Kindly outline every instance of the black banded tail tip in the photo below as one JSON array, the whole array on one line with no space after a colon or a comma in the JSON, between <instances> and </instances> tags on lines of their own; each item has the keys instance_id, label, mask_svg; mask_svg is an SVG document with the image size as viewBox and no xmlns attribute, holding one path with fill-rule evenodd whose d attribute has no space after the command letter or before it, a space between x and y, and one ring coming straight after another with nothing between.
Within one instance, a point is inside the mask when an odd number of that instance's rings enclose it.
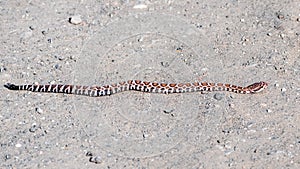
<instances>
[{"instance_id":1,"label":"black banded tail tip","mask_svg":"<svg viewBox=\"0 0 300 169\"><path fill-rule=\"evenodd\" d=\"M18 87L16 85L9 83L8 83L3 86L10 90L18 90Z\"/></svg>"}]
</instances>

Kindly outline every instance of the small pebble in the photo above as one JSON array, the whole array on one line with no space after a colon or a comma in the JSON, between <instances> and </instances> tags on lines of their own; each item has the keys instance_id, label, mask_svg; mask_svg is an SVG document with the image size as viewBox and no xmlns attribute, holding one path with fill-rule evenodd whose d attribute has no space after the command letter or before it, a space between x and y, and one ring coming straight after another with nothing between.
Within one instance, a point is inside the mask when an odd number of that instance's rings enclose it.
<instances>
[{"instance_id":1,"label":"small pebble","mask_svg":"<svg viewBox=\"0 0 300 169\"><path fill-rule=\"evenodd\" d=\"M278 13L277 16L278 19L284 19L284 15L280 13Z\"/></svg>"},{"instance_id":2,"label":"small pebble","mask_svg":"<svg viewBox=\"0 0 300 169\"><path fill-rule=\"evenodd\" d=\"M37 129L37 124L35 123L33 123L31 128L28 130L31 132L35 132Z\"/></svg>"},{"instance_id":3,"label":"small pebble","mask_svg":"<svg viewBox=\"0 0 300 169\"><path fill-rule=\"evenodd\" d=\"M218 93L217 92L214 96L214 99L218 100L222 100L224 98L224 94Z\"/></svg>"},{"instance_id":4,"label":"small pebble","mask_svg":"<svg viewBox=\"0 0 300 169\"><path fill-rule=\"evenodd\" d=\"M5 160L11 159L11 155L10 154L6 154L5 156Z\"/></svg>"},{"instance_id":5,"label":"small pebble","mask_svg":"<svg viewBox=\"0 0 300 169\"><path fill-rule=\"evenodd\" d=\"M229 107L234 108L235 108L235 106L232 102L231 104L230 102Z\"/></svg>"},{"instance_id":6,"label":"small pebble","mask_svg":"<svg viewBox=\"0 0 300 169\"><path fill-rule=\"evenodd\" d=\"M80 16L78 15L74 16L73 16L69 18L69 23L76 25L80 24L81 22L82 24L82 20Z\"/></svg>"},{"instance_id":7,"label":"small pebble","mask_svg":"<svg viewBox=\"0 0 300 169\"><path fill-rule=\"evenodd\" d=\"M61 61L65 59L65 57L61 55L55 55L54 57L59 60Z\"/></svg>"},{"instance_id":8,"label":"small pebble","mask_svg":"<svg viewBox=\"0 0 300 169\"><path fill-rule=\"evenodd\" d=\"M167 62L161 62L161 65L164 67L169 67L171 65Z\"/></svg>"},{"instance_id":9,"label":"small pebble","mask_svg":"<svg viewBox=\"0 0 300 169\"><path fill-rule=\"evenodd\" d=\"M86 154L86 156L93 156L92 152L90 151L89 150Z\"/></svg>"},{"instance_id":10,"label":"small pebble","mask_svg":"<svg viewBox=\"0 0 300 169\"><path fill-rule=\"evenodd\" d=\"M263 107L266 107L268 105L264 103L259 104Z\"/></svg>"},{"instance_id":11,"label":"small pebble","mask_svg":"<svg viewBox=\"0 0 300 169\"><path fill-rule=\"evenodd\" d=\"M95 164L99 164L103 161L102 160L100 156L96 156L94 157L90 157L89 161L95 163Z\"/></svg>"},{"instance_id":12,"label":"small pebble","mask_svg":"<svg viewBox=\"0 0 300 169\"><path fill-rule=\"evenodd\" d=\"M266 113L271 113L273 111L270 109L265 110L268 112Z\"/></svg>"},{"instance_id":13,"label":"small pebble","mask_svg":"<svg viewBox=\"0 0 300 169\"><path fill-rule=\"evenodd\" d=\"M18 143L14 146L18 148L22 147L22 145Z\"/></svg>"},{"instance_id":14,"label":"small pebble","mask_svg":"<svg viewBox=\"0 0 300 169\"><path fill-rule=\"evenodd\" d=\"M171 110L164 110L162 111L166 114L171 114L169 115L173 116L175 115L171 113L175 110L169 109Z\"/></svg>"},{"instance_id":15,"label":"small pebble","mask_svg":"<svg viewBox=\"0 0 300 169\"><path fill-rule=\"evenodd\" d=\"M40 32L44 35L45 35L48 33L44 30Z\"/></svg>"},{"instance_id":16,"label":"small pebble","mask_svg":"<svg viewBox=\"0 0 300 169\"><path fill-rule=\"evenodd\" d=\"M283 93L287 91L287 89L286 88L282 88L281 91Z\"/></svg>"},{"instance_id":17,"label":"small pebble","mask_svg":"<svg viewBox=\"0 0 300 169\"><path fill-rule=\"evenodd\" d=\"M144 4L140 4L136 5L132 8L135 9L143 9L148 8L148 6Z\"/></svg>"},{"instance_id":18,"label":"small pebble","mask_svg":"<svg viewBox=\"0 0 300 169\"><path fill-rule=\"evenodd\" d=\"M3 72L7 70L5 67L0 67L0 72Z\"/></svg>"},{"instance_id":19,"label":"small pebble","mask_svg":"<svg viewBox=\"0 0 300 169\"><path fill-rule=\"evenodd\" d=\"M31 30L34 30L36 28L33 26L29 26L30 31Z\"/></svg>"},{"instance_id":20,"label":"small pebble","mask_svg":"<svg viewBox=\"0 0 300 169\"><path fill-rule=\"evenodd\" d=\"M54 67L55 69L59 69L61 66L59 64L55 64Z\"/></svg>"},{"instance_id":21,"label":"small pebble","mask_svg":"<svg viewBox=\"0 0 300 169\"><path fill-rule=\"evenodd\" d=\"M36 107L36 112L40 114L44 113L43 112L43 110L42 109L38 107L37 109Z\"/></svg>"}]
</instances>

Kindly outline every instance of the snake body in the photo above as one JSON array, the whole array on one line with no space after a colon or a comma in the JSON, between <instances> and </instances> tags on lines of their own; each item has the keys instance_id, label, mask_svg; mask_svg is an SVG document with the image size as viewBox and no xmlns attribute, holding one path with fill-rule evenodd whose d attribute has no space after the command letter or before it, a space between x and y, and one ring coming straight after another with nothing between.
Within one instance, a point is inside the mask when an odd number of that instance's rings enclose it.
<instances>
[{"instance_id":1,"label":"snake body","mask_svg":"<svg viewBox=\"0 0 300 169\"><path fill-rule=\"evenodd\" d=\"M253 94L258 93L264 90L268 85L268 83L262 81L260 82L254 83L246 87L243 87L230 84L201 82L203 83L196 82L192 83L166 83L150 82L138 80L129 80L109 85L99 86L89 86L71 85L55 84L35 85L29 84L17 85L8 83L3 86L11 90L25 90L35 92L63 93L68 94L83 95L87 96L94 97L106 96L125 91L129 91L131 90L144 92L169 94L174 93L199 92L222 91L227 91L236 93L247 94Z\"/></svg>"}]
</instances>

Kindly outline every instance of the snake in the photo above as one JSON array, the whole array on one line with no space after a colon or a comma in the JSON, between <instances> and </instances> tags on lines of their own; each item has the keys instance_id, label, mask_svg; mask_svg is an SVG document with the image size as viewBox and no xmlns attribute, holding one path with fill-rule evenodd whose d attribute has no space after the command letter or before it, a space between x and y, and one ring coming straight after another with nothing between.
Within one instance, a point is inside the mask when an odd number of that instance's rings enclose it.
<instances>
[{"instance_id":1,"label":"snake","mask_svg":"<svg viewBox=\"0 0 300 169\"><path fill-rule=\"evenodd\" d=\"M87 96L94 97L107 96L125 91L136 91L152 93L172 94L173 93L199 92L225 91L243 94L255 94L261 92L268 87L268 83L262 81L254 83L245 87L230 84L218 83L199 82L187 83L165 83L153 82L137 80L128 80L108 85L98 86L67 85L63 84L27 84L17 85L10 83L8 83L3 86L10 90L25 90L33 92L63 93L68 94L82 95Z\"/></svg>"}]
</instances>

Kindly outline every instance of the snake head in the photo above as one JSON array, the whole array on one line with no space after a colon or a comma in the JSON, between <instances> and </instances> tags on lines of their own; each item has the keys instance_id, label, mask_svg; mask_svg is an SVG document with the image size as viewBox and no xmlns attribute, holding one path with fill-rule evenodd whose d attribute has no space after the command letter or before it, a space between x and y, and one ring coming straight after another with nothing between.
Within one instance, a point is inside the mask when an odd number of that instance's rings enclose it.
<instances>
[{"instance_id":1,"label":"snake head","mask_svg":"<svg viewBox=\"0 0 300 169\"><path fill-rule=\"evenodd\" d=\"M246 87L250 92L251 93L258 93L262 91L267 88L268 84L269 83L265 82L261 81L262 82L258 82L250 85Z\"/></svg>"}]
</instances>

